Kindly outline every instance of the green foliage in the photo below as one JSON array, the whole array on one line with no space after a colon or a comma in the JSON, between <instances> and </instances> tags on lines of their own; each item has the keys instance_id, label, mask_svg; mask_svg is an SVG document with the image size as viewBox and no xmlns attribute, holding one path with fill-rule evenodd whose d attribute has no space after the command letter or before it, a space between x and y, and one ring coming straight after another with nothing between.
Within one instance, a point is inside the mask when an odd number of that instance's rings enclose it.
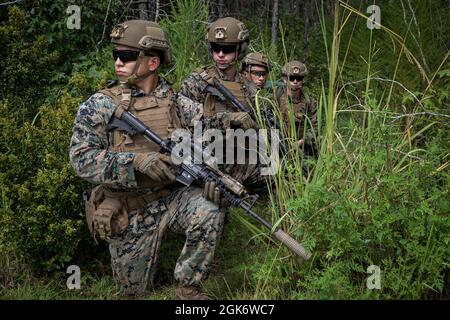
<instances>
[{"instance_id":1,"label":"green foliage","mask_svg":"<svg viewBox=\"0 0 450 320\"><path fill-rule=\"evenodd\" d=\"M206 57L208 57L206 47L205 37L208 17L208 6L206 1L184 0L180 1L170 1L170 13L164 15L164 17L160 22L161 26L166 30L171 46L174 65L174 74L169 73L168 78L174 84L174 88L178 89L185 76L189 74L196 68L207 62Z\"/></svg>"},{"instance_id":2,"label":"green foliage","mask_svg":"<svg viewBox=\"0 0 450 320\"><path fill-rule=\"evenodd\" d=\"M310 190L311 201L293 201L291 207L297 220L309 221L302 226L307 232L306 244L311 243L316 256L313 261L316 273L305 273L305 280L299 283L303 298L365 298L368 291L365 287L366 268L373 264L380 266L383 275L381 297L386 298L404 298L415 299L424 297L430 288L442 293L444 283L443 279L448 261L448 236L449 212L448 183L440 186L436 183L445 176L430 176L434 166L416 163L403 171L389 170L389 154L384 147L357 150L361 160L357 163L360 171L354 175L341 169L345 159L334 156L331 167L335 173L329 177L331 182L316 185L314 190ZM353 287L352 290L345 290L344 296L328 290L315 292L308 289L334 285L329 281L330 273L338 275L334 281L338 287ZM420 185L428 188L416 188Z\"/></svg>"},{"instance_id":3,"label":"green foliage","mask_svg":"<svg viewBox=\"0 0 450 320\"><path fill-rule=\"evenodd\" d=\"M418 91L412 97L410 88L420 88L420 78L406 84L399 83L392 96L386 96L386 83L373 81L369 78L384 71L384 64L372 63L381 48L374 44L374 49L368 50L368 57L357 69L356 56L352 54L345 60L330 60L329 69L344 70L337 75L342 78L341 87L324 90L320 99L322 111L335 119L326 123L323 132L333 132L328 137L322 137L322 152L316 165L314 174L305 184L283 179L278 190L287 215L282 223L315 254L311 260L287 276L298 281L284 286L284 291L292 292L286 297L297 299L403 299L440 298L448 296L448 234L450 203L448 160L449 140L448 109L446 72L434 61L432 75L436 73L443 78L436 79L425 91ZM366 287L367 269L371 264L381 267L381 290L370 290ZM403 101L409 113L418 114L395 117L396 108L385 108L381 106L398 103L402 95L406 97ZM350 44L348 37L342 36L329 50L336 50L340 58L339 46ZM367 78L354 87L344 87L346 82L363 77ZM414 69L417 76L417 66L401 67L402 73ZM275 262L268 262L259 268L260 273ZM357 111L348 106L354 101L359 102ZM294 192L285 194L285 190L296 190L300 198L293 197ZM351 70L355 66L355 74L346 73L347 67ZM346 28L340 25L342 35L346 35ZM272 273L265 275L273 283ZM367 90L361 94L357 87ZM440 113L431 117L430 111ZM440 51L440 62L445 52ZM335 95L340 88L340 98ZM355 32L352 37L361 36ZM260 293L263 298L267 291ZM347 95L356 99L346 99Z\"/></svg>"},{"instance_id":4,"label":"green foliage","mask_svg":"<svg viewBox=\"0 0 450 320\"><path fill-rule=\"evenodd\" d=\"M49 271L60 268L74 257L79 243L85 234L80 195L83 185L75 175L68 161L68 146L71 130L73 115L81 99L71 97L64 93L58 100L58 108L46 105L41 106L39 112L39 120L34 122L28 121L18 128L16 118L21 114L14 114L8 101L1 103L1 113L11 115L1 119L5 140L2 141L1 150L8 150L3 153L0 163L2 171L0 182L3 192L4 202L9 205L2 208L2 217L4 222L1 232L3 237L12 242L23 255L28 264L38 270Z\"/></svg>"},{"instance_id":5,"label":"green foliage","mask_svg":"<svg viewBox=\"0 0 450 320\"><path fill-rule=\"evenodd\" d=\"M37 110L29 106L36 106L35 102L42 100L46 93L46 84L50 81L52 74L50 66L54 65L59 59L59 54L51 49L44 36L40 35L30 36L26 31L28 24L27 16L24 11L16 7L10 7L8 21L0 25L0 40L2 44L2 59L0 59L0 97L3 99L8 99L15 109L20 109L23 113L23 117L26 118L34 114Z\"/></svg>"},{"instance_id":6,"label":"green foliage","mask_svg":"<svg viewBox=\"0 0 450 320\"><path fill-rule=\"evenodd\" d=\"M343 11L341 21L348 17L341 34L341 46L340 59L346 64L342 71L342 82L354 81L370 77L380 78L386 80L396 80L412 91L422 91L428 83L423 75L432 73L439 65L445 52L445 37L441 37L443 33L448 33L450 30L449 26L443 23L448 17L447 1L419 1L413 2L405 1L387 2L380 5L381 13L381 24L394 33L387 32L382 29L376 29L370 30L366 25L366 20L361 16L353 14L348 18L349 11ZM364 9L373 2L369 1L362 2L350 1L354 8L360 10L364 15L369 16ZM375 92L380 92L388 88L387 84L394 85L376 80L371 86ZM356 90L365 90L366 81L353 84ZM402 91L394 90L393 94L396 95ZM365 72L361 72L362 67Z\"/></svg>"},{"instance_id":7,"label":"green foliage","mask_svg":"<svg viewBox=\"0 0 450 320\"><path fill-rule=\"evenodd\" d=\"M100 0L95 2L86 0L70 1L60 1L38 0L26 5L23 8L30 13L27 18L29 22L25 30L29 35L42 34L45 38L46 42L54 49L58 50L63 57L70 60L75 59L100 49L100 44L109 43L109 32L114 24L123 16L122 5L121 1ZM67 25L68 20L72 13L68 8L72 5L77 5L80 9L80 29L69 29ZM70 64L64 63L58 66L63 71L70 72Z\"/></svg>"},{"instance_id":8,"label":"green foliage","mask_svg":"<svg viewBox=\"0 0 450 320\"><path fill-rule=\"evenodd\" d=\"M372 117L371 124L372 138L367 140L367 130L362 130L359 124L349 123L344 117L337 125L336 135L340 136L342 143L335 143L332 157L323 156L319 159L314 176L305 183L285 182L287 188L298 190L302 197L285 196L281 199L287 215L282 222L283 227L304 244L313 254L312 260L300 264L292 260L286 263L285 248L280 252L266 248L262 249L271 259L253 259L250 269L256 293L254 299L401 299L442 298L448 295L447 281L449 260L450 190L450 175L448 169L448 159L449 141L441 143L450 132L448 126L437 127L423 149L416 149L408 154L408 146L398 140L402 127L382 126L386 114L380 113ZM369 275L366 270L371 264L381 267L381 290L370 290L365 286Z\"/></svg>"},{"instance_id":9,"label":"green foliage","mask_svg":"<svg viewBox=\"0 0 450 320\"><path fill-rule=\"evenodd\" d=\"M81 197L82 190L88 186L75 175L68 159L68 149L74 116L81 102L105 84L108 74L103 68L112 59L105 59L110 53L109 48L92 54L73 65L74 74L69 78L65 87L53 87L50 79L56 76L59 71L48 67L56 61L57 54L47 54L49 46L42 36L34 37L25 32L26 16L22 10L12 6L9 23L0 28L0 34L6 41L7 52L6 60L2 60L2 92L3 98L0 102L2 137L0 145L0 183L2 194L0 238L3 244L0 248L1 255L10 258L38 273L45 273L63 268L71 261L75 260L79 263L88 256L87 251L96 252L88 235L84 219L84 209ZM7 261L0 261L2 265L7 265ZM19 70L23 71L18 73L12 70ZM5 273L4 277L12 275Z\"/></svg>"},{"instance_id":10,"label":"green foliage","mask_svg":"<svg viewBox=\"0 0 450 320\"><path fill-rule=\"evenodd\" d=\"M0 289L0 299L5 300L75 300L73 299L86 300L98 299L107 300L115 300L119 298L118 291L112 278L108 277L99 278L88 275L82 275L81 280L81 290L69 290L66 285L65 271L56 276L49 281L43 281L42 279L30 278L25 281L15 288L11 289Z\"/></svg>"}]
</instances>

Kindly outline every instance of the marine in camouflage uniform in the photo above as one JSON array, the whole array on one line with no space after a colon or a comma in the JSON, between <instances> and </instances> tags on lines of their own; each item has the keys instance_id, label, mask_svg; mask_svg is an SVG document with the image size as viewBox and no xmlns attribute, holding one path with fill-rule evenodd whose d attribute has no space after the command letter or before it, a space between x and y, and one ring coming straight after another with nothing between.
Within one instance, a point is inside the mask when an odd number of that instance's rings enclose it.
<instances>
[{"instance_id":1,"label":"marine in camouflage uniform","mask_svg":"<svg viewBox=\"0 0 450 320\"><path fill-rule=\"evenodd\" d=\"M246 55L241 63L241 67L240 71L244 78L244 86L249 93L252 100L254 100L255 96L260 90L265 88L265 86L271 66L267 56L261 53L253 52Z\"/></svg>"},{"instance_id":2,"label":"marine in camouflage uniform","mask_svg":"<svg viewBox=\"0 0 450 320\"><path fill-rule=\"evenodd\" d=\"M283 66L281 71L282 79L282 83L276 90L276 95L281 115L285 124L284 134L291 139L296 139L298 146L304 149L307 154L312 155L316 155L317 119L317 102L306 93L303 87L304 83L304 78L308 73L306 65L298 61L293 60ZM293 123L296 128L291 128Z\"/></svg>"},{"instance_id":3,"label":"marine in camouflage uniform","mask_svg":"<svg viewBox=\"0 0 450 320\"><path fill-rule=\"evenodd\" d=\"M125 295L136 297L145 293L154 276L162 237L168 229L186 235L186 241L175 267L174 276L179 284L176 295L181 299L202 299L206 297L200 290L200 283L206 279L223 226L224 215L215 204L202 197L202 189L197 187L182 187L175 182L174 169L169 156L159 153L159 146L138 135L131 136L110 125L110 121L115 113L122 108L131 112L163 138L168 138L173 130L181 125L171 87L157 73L160 64L170 62L170 48L165 33L157 23L141 20L131 20L116 26L111 34L112 41L116 46L113 52L116 72L121 84L114 83L92 96L80 106L74 122L70 148L70 158L73 168L79 176L97 185L86 199L86 217L89 228L94 237L98 236L109 243L113 274Z\"/></svg>"},{"instance_id":4,"label":"marine in camouflage uniform","mask_svg":"<svg viewBox=\"0 0 450 320\"><path fill-rule=\"evenodd\" d=\"M255 114L260 114L264 111L270 110L275 100L274 97L274 92L270 86L267 86L267 80L269 72L272 67L266 55L256 52L246 54L242 62L240 71L244 78L244 87L248 95L251 102L251 106L255 109L258 108L260 111ZM266 119L260 119L260 127L268 129L274 124L264 123Z\"/></svg>"},{"instance_id":5,"label":"marine in camouflage uniform","mask_svg":"<svg viewBox=\"0 0 450 320\"><path fill-rule=\"evenodd\" d=\"M249 33L244 23L231 17L225 17L217 20L209 25L206 39L214 62L214 66L198 68L183 81L177 99L182 107L182 113L181 117L187 125L192 126L200 124L204 130L216 128L223 130L241 128L245 130L252 128L257 129L257 125L248 113L234 109L231 103L221 100L214 94L205 90L206 86L212 83L213 78L217 79L240 101L245 105L251 105L251 92L246 90L244 77L238 72L236 64L244 55L249 43ZM224 171L247 186L259 182L259 170L255 164L235 164L219 167Z\"/></svg>"}]
</instances>

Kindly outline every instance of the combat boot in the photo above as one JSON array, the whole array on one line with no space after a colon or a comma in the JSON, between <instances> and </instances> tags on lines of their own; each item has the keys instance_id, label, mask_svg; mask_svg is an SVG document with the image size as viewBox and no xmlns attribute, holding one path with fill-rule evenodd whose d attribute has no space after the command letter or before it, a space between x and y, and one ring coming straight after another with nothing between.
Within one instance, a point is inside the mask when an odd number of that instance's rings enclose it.
<instances>
[{"instance_id":1,"label":"combat boot","mask_svg":"<svg viewBox=\"0 0 450 320\"><path fill-rule=\"evenodd\" d=\"M208 296L204 293L203 293L199 287L193 286L179 286L176 290L176 299L179 300L210 300Z\"/></svg>"}]
</instances>

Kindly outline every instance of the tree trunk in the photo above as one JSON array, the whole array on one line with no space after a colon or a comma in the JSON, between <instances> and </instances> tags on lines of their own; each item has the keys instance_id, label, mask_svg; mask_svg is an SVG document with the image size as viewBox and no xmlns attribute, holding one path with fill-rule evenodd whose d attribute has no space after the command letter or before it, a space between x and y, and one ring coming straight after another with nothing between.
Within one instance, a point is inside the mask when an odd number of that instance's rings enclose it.
<instances>
[{"instance_id":1,"label":"tree trunk","mask_svg":"<svg viewBox=\"0 0 450 320\"><path fill-rule=\"evenodd\" d=\"M303 48L302 61L304 62L307 60L308 56L308 43L309 29L311 25L311 16L313 12L312 8L312 4L310 0L306 0L304 3L303 10L304 31L303 40Z\"/></svg>"},{"instance_id":2,"label":"tree trunk","mask_svg":"<svg viewBox=\"0 0 450 320\"><path fill-rule=\"evenodd\" d=\"M139 12L139 19L143 20L147 20L148 18L147 14L148 8L147 3L143 1L140 1L138 6Z\"/></svg>"},{"instance_id":3,"label":"tree trunk","mask_svg":"<svg viewBox=\"0 0 450 320\"><path fill-rule=\"evenodd\" d=\"M159 0L155 0L156 4L155 5L155 17L154 21L157 22L158 22L160 7L160 2Z\"/></svg>"},{"instance_id":4,"label":"tree trunk","mask_svg":"<svg viewBox=\"0 0 450 320\"><path fill-rule=\"evenodd\" d=\"M276 45L278 40L277 33L278 15L278 6L279 2L278 0L274 0L273 4L272 25L272 42L275 46Z\"/></svg>"},{"instance_id":5,"label":"tree trunk","mask_svg":"<svg viewBox=\"0 0 450 320\"><path fill-rule=\"evenodd\" d=\"M224 15L224 4L223 0L219 0L218 3L218 11L219 17L223 17Z\"/></svg>"},{"instance_id":6,"label":"tree trunk","mask_svg":"<svg viewBox=\"0 0 450 320\"><path fill-rule=\"evenodd\" d=\"M327 0L327 12L329 17L334 17L334 2L333 0L329 0L328 2Z\"/></svg>"},{"instance_id":7,"label":"tree trunk","mask_svg":"<svg viewBox=\"0 0 450 320\"><path fill-rule=\"evenodd\" d=\"M292 11L294 14L294 16L300 16L300 3L298 3L294 1L291 6L292 10ZM304 0L306 1L308 0Z\"/></svg>"},{"instance_id":8,"label":"tree trunk","mask_svg":"<svg viewBox=\"0 0 450 320\"><path fill-rule=\"evenodd\" d=\"M234 7L233 11L235 16L237 16L239 12L239 2L240 2L239 0L235 0L234 3Z\"/></svg>"}]
</instances>

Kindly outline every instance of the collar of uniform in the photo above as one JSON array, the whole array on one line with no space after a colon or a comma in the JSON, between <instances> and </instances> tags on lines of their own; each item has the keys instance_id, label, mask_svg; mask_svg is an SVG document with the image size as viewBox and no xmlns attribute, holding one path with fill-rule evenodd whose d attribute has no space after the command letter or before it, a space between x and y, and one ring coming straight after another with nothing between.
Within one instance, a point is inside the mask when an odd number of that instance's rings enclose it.
<instances>
[{"instance_id":1,"label":"collar of uniform","mask_svg":"<svg viewBox=\"0 0 450 320\"><path fill-rule=\"evenodd\" d=\"M234 78L230 78L225 75L220 69L215 66L213 67L215 71L219 76L222 80L227 81L231 81L241 83L243 83L243 78L241 74L236 70L236 74Z\"/></svg>"},{"instance_id":2,"label":"collar of uniform","mask_svg":"<svg viewBox=\"0 0 450 320\"><path fill-rule=\"evenodd\" d=\"M305 99L303 88L300 88L300 93L298 97L293 97L290 95L288 95L288 88L286 84L284 83L277 82L274 84L278 85L279 90L281 90L277 92L281 92L282 95L286 95L288 99L289 102L294 103L298 103Z\"/></svg>"},{"instance_id":3,"label":"collar of uniform","mask_svg":"<svg viewBox=\"0 0 450 320\"><path fill-rule=\"evenodd\" d=\"M145 94L143 90L135 86L134 85L131 89L131 94L133 97L150 96L154 96L158 98L164 98L168 96L170 88L167 83L163 78L159 76L158 79L158 83L156 87L153 91L148 94Z\"/></svg>"},{"instance_id":4,"label":"collar of uniform","mask_svg":"<svg viewBox=\"0 0 450 320\"><path fill-rule=\"evenodd\" d=\"M303 102L301 101L304 99L304 95L302 90L300 88L300 94L296 97L289 96L289 98L290 102L295 103Z\"/></svg>"}]
</instances>

